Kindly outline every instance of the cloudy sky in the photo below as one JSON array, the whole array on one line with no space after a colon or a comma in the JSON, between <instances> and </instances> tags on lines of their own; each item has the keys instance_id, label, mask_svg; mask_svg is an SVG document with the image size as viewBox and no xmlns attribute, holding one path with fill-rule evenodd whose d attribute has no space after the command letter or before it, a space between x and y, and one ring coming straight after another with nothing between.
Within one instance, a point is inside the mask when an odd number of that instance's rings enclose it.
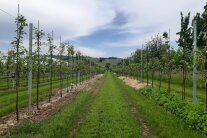
<instances>
[{"instance_id":1,"label":"cloudy sky","mask_svg":"<svg viewBox=\"0 0 207 138\"><path fill-rule=\"evenodd\" d=\"M83 54L95 57L106 57L111 56L124 57L129 56L131 52L138 48L141 48L142 43L148 40L157 33L161 34L165 31L171 30L172 45L176 47L175 41L178 37L174 34L179 31L180 25L180 12L183 11L185 15L190 11L192 17L197 12L203 12L203 8L205 4L205 0L131 0L0 0L0 51L6 51L11 48L10 43L15 35L14 31L15 29L14 19L12 16L17 16L17 4L20 3L20 13L27 17L28 23L32 23L37 27L37 21L40 20L40 26L46 33L50 33L53 29L55 39L57 45L60 34L62 37L63 41L71 41ZM27 42L28 36L25 36L24 45L27 46ZM47 48L43 48L43 52L47 50ZM4 12L5 11L9 13L9 15ZM27 27L25 31L29 31Z\"/></svg>"}]
</instances>

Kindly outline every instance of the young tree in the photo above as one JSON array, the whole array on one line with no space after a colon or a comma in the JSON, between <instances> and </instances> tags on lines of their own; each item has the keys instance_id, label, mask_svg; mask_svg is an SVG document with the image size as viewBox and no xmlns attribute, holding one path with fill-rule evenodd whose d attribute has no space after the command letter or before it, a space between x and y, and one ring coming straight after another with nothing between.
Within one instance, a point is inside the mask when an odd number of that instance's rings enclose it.
<instances>
[{"instance_id":1,"label":"young tree","mask_svg":"<svg viewBox=\"0 0 207 138\"><path fill-rule=\"evenodd\" d=\"M181 60L182 64L183 76L182 93L182 99L185 99L186 87L187 72L190 62L191 62L190 57L193 47L192 46L193 41L192 38L192 32L190 27L189 26L190 13L185 17L184 18L182 11L181 14L181 31L176 34L180 36L180 37L178 41L177 40L178 46L180 46L182 50L182 62Z\"/></svg>"},{"instance_id":2,"label":"young tree","mask_svg":"<svg viewBox=\"0 0 207 138\"><path fill-rule=\"evenodd\" d=\"M80 58L81 54L80 51L77 51L76 54L76 62L77 60L76 64L77 62L76 71L76 84L77 86L79 82L80 72Z\"/></svg>"},{"instance_id":3,"label":"young tree","mask_svg":"<svg viewBox=\"0 0 207 138\"><path fill-rule=\"evenodd\" d=\"M173 54L170 48L170 36L168 35L171 35L166 32L164 32L163 35L164 42L165 40L163 47L164 45L163 49L164 48L163 65L163 69L164 68L166 63L167 75L168 80L167 83L168 81L168 86L167 90L170 94L171 88L171 74L173 65L173 61L174 61L172 54L173 56Z\"/></svg>"},{"instance_id":4,"label":"young tree","mask_svg":"<svg viewBox=\"0 0 207 138\"><path fill-rule=\"evenodd\" d=\"M74 47L75 46L71 45L71 54L72 58L71 56L72 60L71 69L71 74L72 78L71 82L74 83L73 79L74 81L74 56L75 52Z\"/></svg>"},{"instance_id":5,"label":"young tree","mask_svg":"<svg viewBox=\"0 0 207 138\"><path fill-rule=\"evenodd\" d=\"M72 56L73 50L74 49L73 46L68 43L67 48L67 56L68 60L67 58L68 63L67 70L67 92L69 92L69 82L70 70L71 72L70 67L70 57Z\"/></svg>"},{"instance_id":6,"label":"young tree","mask_svg":"<svg viewBox=\"0 0 207 138\"><path fill-rule=\"evenodd\" d=\"M137 49L133 55L132 58L133 56L133 62L137 64L136 67L136 71L135 69L136 75L137 80L139 80L139 77L141 82L142 80L142 70L143 72L142 63L143 63L142 60L142 51L144 50L140 49L142 50L138 49Z\"/></svg>"},{"instance_id":7,"label":"young tree","mask_svg":"<svg viewBox=\"0 0 207 138\"><path fill-rule=\"evenodd\" d=\"M15 51L16 61L15 73L16 79L16 118L18 122L19 119L19 94L20 78L20 55L22 51L23 48L21 44L23 43L23 38L26 33L24 30L25 27L27 26L26 19L23 15L19 15L19 5L18 7L18 15L16 19L15 20L15 21L17 28L15 31L17 34L17 35L11 43L14 47Z\"/></svg>"},{"instance_id":8,"label":"young tree","mask_svg":"<svg viewBox=\"0 0 207 138\"><path fill-rule=\"evenodd\" d=\"M36 106L38 110L39 108L39 91L40 77L40 56L41 44L41 40L44 35L44 34L43 30L40 30L39 27L39 20L38 22L38 26L37 30L35 27L35 36L37 48L36 50L37 56L37 65L36 63L37 67L37 71L36 84L37 91L36 92L36 99L37 97L36 102Z\"/></svg>"},{"instance_id":9,"label":"young tree","mask_svg":"<svg viewBox=\"0 0 207 138\"><path fill-rule=\"evenodd\" d=\"M51 36L51 34L48 34L47 43L48 41L49 50L50 60L49 60L50 74L50 82L49 97L49 103L51 100L52 92L53 90L52 89L53 75L53 53L55 48L56 48L54 44L53 46L53 31Z\"/></svg>"},{"instance_id":10,"label":"young tree","mask_svg":"<svg viewBox=\"0 0 207 138\"><path fill-rule=\"evenodd\" d=\"M60 80L60 95L62 98L62 94L63 82L63 67L62 69L63 65L63 56L65 48L65 43L62 43L60 38L59 54L59 66Z\"/></svg>"},{"instance_id":11,"label":"young tree","mask_svg":"<svg viewBox=\"0 0 207 138\"><path fill-rule=\"evenodd\" d=\"M156 57L155 59L156 63L155 61L159 74L159 91L161 88L162 80L162 76L165 65L165 61L166 47L167 46L162 43L162 38L158 36L156 37L157 45L156 43L157 47L157 52L155 56Z\"/></svg>"},{"instance_id":12,"label":"young tree","mask_svg":"<svg viewBox=\"0 0 207 138\"><path fill-rule=\"evenodd\" d=\"M149 49L150 47L150 55L151 61L150 59L151 63L151 82L152 80L151 84L153 89L154 83L154 76L156 64L155 64L157 60L158 51L159 39L158 34L155 38L151 38L153 39L150 41Z\"/></svg>"},{"instance_id":13,"label":"young tree","mask_svg":"<svg viewBox=\"0 0 207 138\"><path fill-rule=\"evenodd\" d=\"M146 45L146 69L147 83L147 88L149 85L149 41Z\"/></svg>"}]
</instances>

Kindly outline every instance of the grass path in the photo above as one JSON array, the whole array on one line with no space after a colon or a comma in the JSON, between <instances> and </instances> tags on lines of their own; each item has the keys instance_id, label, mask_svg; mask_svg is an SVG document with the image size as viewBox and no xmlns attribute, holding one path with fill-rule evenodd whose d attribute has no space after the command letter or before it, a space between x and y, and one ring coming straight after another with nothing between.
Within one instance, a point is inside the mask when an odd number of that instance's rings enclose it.
<instances>
[{"instance_id":1,"label":"grass path","mask_svg":"<svg viewBox=\"0 0 207 138\"><path fill-rule=\"evenodd\" d=\"M148 125L149 123L150 127L154 130L151 132L155 131L158 136L158 137L175 138L204 138L207 136L196 131L190 129L183 121L179 119L175 116L168 112L167 112L161 107L155 104L153 100L149 99L141 94L139 91L125 85L124 84L121 80L117 80L117 82L122 90L122 94L127 95L129 101L131 101L132 106L137 110L139 111L139 114Z\"/></svg>"},{"instance_id":2,"label":"grass path","mask_svg":"<svg viewBox=\"0 0 207 138\"><path fill-rule=\"evenodd\" d=\"M120 92L120 86L116 84L114 77L110 74L109 73L105 76L105 80L100 90L99 94L95 100L91 110L79 131L76 135L76 137L85 137L83 138L90 137L141 137L141 132L139 126L136 121L136 120L129 110L127 104L122 96Z\"/></svg>"},{"instance_id":3,"label":"grass path","mask_svg":"<svg viewBox=\"0 0 207 138\"><path fill-rule=\"evenodd\" d=\"M128 107L132 114L133 114L137 121L140 125L141 132L143 137L154 138L158 138L157 134L156 133L149 124L140 114L140 112L136 106L132 103L131 99L127 93L123 91L122 92L125 99L128 104Z\"/></svg>"}]
</instances>

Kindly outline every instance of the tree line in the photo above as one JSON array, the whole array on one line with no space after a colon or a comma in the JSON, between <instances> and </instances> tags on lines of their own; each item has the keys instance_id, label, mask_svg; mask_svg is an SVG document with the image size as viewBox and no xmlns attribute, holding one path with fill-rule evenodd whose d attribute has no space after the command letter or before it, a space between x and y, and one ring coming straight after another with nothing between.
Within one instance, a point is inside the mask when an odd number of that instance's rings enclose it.
<instances>
[{"instance_id":1,"label":"tree line","mask_svg":"<svg viewBox=\"0 0 207 138\"><path fill-rule=\"evenodd\" d=\"M114 71L122 75L135 76L140 80L144 82L145 78L148 86L154 87L154 83L155 77L159 81L158 88L160 89L163 81L167 82L167 92L171 93L171 83L173 80L173 74L180 74L180 78L182 87L182 91L181 96L184 101L186 98L186 86L187 84L191 86L193 85L192 79L188 79L188 76L192 76L193 71L192 71L195 66L197 69L197 74L201 74L200 75L198 86L205 89L206 97L206 110L207 108L207 3L204 7L203 13L197 13L190 21L190 12L185 16L182 12L180 14L181 18L180 27L180 31L175 34L179 36L179 39L175 42L178 44L178 48L174 49L170 42L170 32L163 32L162 35L157 34L144 44L142 49L137 49L132 55L132 56L122 60L122 62L118 63L116 67L113 68ZM194 49L195 44L198 48Z\"/></svg>"}]
</instances>

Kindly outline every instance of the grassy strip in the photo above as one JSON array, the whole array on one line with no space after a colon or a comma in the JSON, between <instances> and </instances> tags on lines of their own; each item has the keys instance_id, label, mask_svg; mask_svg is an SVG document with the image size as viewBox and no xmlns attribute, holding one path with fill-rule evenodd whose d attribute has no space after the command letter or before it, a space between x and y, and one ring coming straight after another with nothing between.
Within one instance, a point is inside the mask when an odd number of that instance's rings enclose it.
<instances>
[{"instance_id":1,"label":"grassy strip","mask_svg":"<svg viewBox=\"0 0 207 138\"><path fill-rule=\"evenodd\" d=\"M15 111L15 103L16 93L8 93L8 95L0 96L0 117L1 117L5 115L14 111ZM49 86L49 82L48 84L40 85L39 90L39 99L40 101L43 100L48 97L48 93L50 85ZM24 91L20 91L19 96L19 107L22 108L26 107L28 102L27 96L28 96L27 90L22 90ZM36 101L36 87L33 87L32 92L32 103L35 103ZM56 89L60 88L60 82L55 82L57 83L53 83L53 91L58 90ZM67 81L66 79L63 83L63 87L66 87L67 85ZM69 83L71 83L71 80L69 80Z\"/></svg>"},{"instance_id":2,"label":"grassy strip","mask_svg":"<svg viewBox=\"0 0 207 138\"><path fill-rule=\"evenodd\" d=\"M95 100L91 110L86 118L86 119L76 136L79 137L85 137L83 138L90 137L140 137L141 132L140 131L139 127L134 117L130 112L128 109L128 107L127 103L125 103L124 99L119 91L120 91L120 86L117 85L111 75L111 74L108 73L105 77L105 81L102 87L98 96Z\"/></svg>"},{"instance_id":3,"label":"grassy strip","mask_svg":"<svg viewBox=\"0 0 207 138\"><path fill-rule=\"evenodd\" d=\"M12 89L8 89L4 91L2 91L0 92L0 96L5 96L11 94L13 94L15 91L15 89L11 88ZM20 93L22 91L24 91L28 89L28 86L24 87L20 87L19 91L20 89ZM39 86L46 85L47 85L51 82L48 81L46 82L41 82ZM53 83L55 83L59 82L59 80L53 80ZM35 88L36 86L36 85L34 82L32 87Z\"/></svg>"},{"instance_id":4,"label":"grassy strip","mask_svg":"<svg viewBox=\"0 0 207 138\"><path fill-rule=\"evenodd\" d=\"M185 138L183 137L194 138L200 138L205 137L207 136L203 134L203 135L197 132L190 129L183 121L179 119L175 116L170 113L165 111L163 108L158 105L156 105L154 101L151 99L147 98L140 93L140 91L134 89L128 86L124 85L124 83L120 80L116 79L119 84L120 88L124 90L129 96L131 99L133 104L139 109L140 113L145 120L148 121L149 124L151 124L152 128L156 131L159 136L160 137L179 138L177 137Z\"/></svg>"},{"instance_id":5,"label":"grassy strip","mask_svg":"<svg viewBox=\"0 0 207 138\"><path fill-rule=\"evenodd\" d=\"M15 96L16 96L14 92L12 95L10 93L8 97L2 96L0 99L3 99L0 103L1 104L0 109L0 117L1 117L11 112L15 111ZM27 90L23 91L22 90L19 94L19 107L22 108L26 107L28 102L27 96L28 96ZM48 94L49 84L47 85L40 86L39 91L39 99L40 101L48 97ZM36 101L36 88L33 88L32 93L32 103L35 103ZM60 88L59 87L59 83L54 83L53 88L54 89ZM64 86L66 86L66 82L64 82Z\"/></svg>"},{"instance_id":6,"label":"grassy strip","mask_svg":"<svg viewBox=\"0 0 207 138\"><path fill-rule=\"evenodd\" d=\"M46 120L39 122L33 123L29 122L25 122L21 124L21 125L14 129L10 130L8 137L15 138L25 138L29 137L48 138L59 138L64 137L68 135L68 132L73 130L73 128L81 117L81 114L86 113L90 104L91 104L94 97L92 93L88 92L80 92L72 102L69 102L60 108L57 113Z\"/></svg>"},{"instance_id":7,"label":"grassy strip","mask_svg":"<svg viewBox=\"0 0 207 138\"><path fill-rule=\"evenodd\" d=\"M1 105L3 104L7 105L9 103L13 100L15 100L16 96L16 91L14 90L13 89L11 93L11 91L7 93L4 93L4 95L0 95L0 101ZM46 88L48 91L49 87L49 84L51 83L46 83L39 85L40 93L40 95L42 90L46 91ZM26 98L27 95L24 94L27 93L28 89L28 88L26 89L20 89L19 94L20 98L22 96L26 96L22 98L26 99L24 98ZM57 81L52 83L54 84L54 87L55 88L59 85L60 85L59 83L61 82ZM32 89L32 93L34 93L35 95L36 91L36 87L35 85ZM65 82L66 84L66 81Z\"/></svg>"},{"instance_id":8,"label":"grassy strip","mask_svg":"<svg viewBox=\"0 0 207 138\"><path fill-rule=\"evenodd\" d=\"M7 84L7 79L0 79L0 94L6 92L10 91L11 90L13 85L13 80L15 84L15 78L12 79L14 80L10 79L9 82L9 90ZM20 78L20 87L21 89L27 87L28 83L28 82L27 78ZM40 82L41 84L44 83L49 83L49 79L48 78L42 79L44 78L40 78ZM37 79L33 78L32 83L33 86L36 86L36 80ZM57 81L60 79L56 78L54 78L52 79Z\"/></svg>"}]
</instances>

